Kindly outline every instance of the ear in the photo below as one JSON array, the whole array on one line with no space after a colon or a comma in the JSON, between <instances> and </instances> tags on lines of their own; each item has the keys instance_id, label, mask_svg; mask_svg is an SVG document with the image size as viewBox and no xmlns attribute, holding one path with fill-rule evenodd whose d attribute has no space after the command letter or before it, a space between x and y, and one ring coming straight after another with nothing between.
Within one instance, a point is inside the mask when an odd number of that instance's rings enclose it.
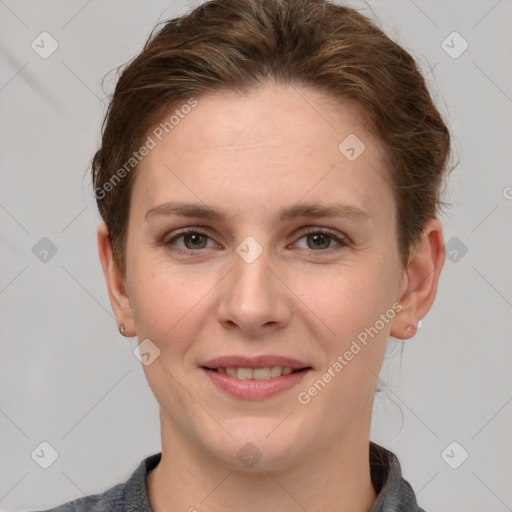
<instances>
[{"instance_id":1,"label":"ear","mask_svg":"<svg viewBox=\"0 0 512 512\"><path fill-rule=\"evenodd\" d=\"M111 306L115 315L118 326L124 324L126 337L135 336L136 332L133 320L132 310L128 294L126 289L125 280L115 262L106 224L103 222L98 226L97 235L97 239L99 255L108 291Z\"/></svg>"},{"instance_id":2,"label":"ear","mask_svg":"<svg viewBox=\"0 0 512 512\"><path fill-rule=\"evenodd\" d=\"M436 296L440 273L444 264L445 258L443 233L441 223L436 219L431 219L425 225L420 243L412 249L407 265L405 269L400 291L400 302L403 308L397 316L392 320L390 335L399 339L408 339L416 333L417 323L428 313Z\"/></svg>"}]
</instances>

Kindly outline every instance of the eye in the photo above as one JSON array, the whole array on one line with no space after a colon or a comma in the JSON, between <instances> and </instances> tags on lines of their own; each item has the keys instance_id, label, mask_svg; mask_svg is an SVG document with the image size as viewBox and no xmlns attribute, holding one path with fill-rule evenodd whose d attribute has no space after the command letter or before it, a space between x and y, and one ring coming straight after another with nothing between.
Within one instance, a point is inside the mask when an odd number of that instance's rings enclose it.
<instances>
[{"instance_id":1,"label":"eye","mask_svg":"<svg viewBox=\"0 0 512 512\"><path fill-rule=\"evenodd\" d=\"M180 254L191 255L199 252L203 249L212 248L211 244L208 248L207 242L211 239L209 235L201 230L189 228L177 231L171 238L165 239L163 243L173 251ZM341 236L325 228L309 228L302 236L299 240L306 239L307 248L301 247L300 249L311 252L323 252L327 249L336 249L331 246L333 241L337 242L338 248L349 246L348 240ZM182 239L184 247L177 246L176 241Z\"/></svg>"},{"instance_id":2,"label":"eye","mask_svg":"<svg viewBox=\"0 0 512 512\"><path fill-rule=\"evenodd\" d=\"M324 228L323 229L315 228L309 228L299 240L306 239L307 246L304 250L316 252L321 252L326 249L332 249L331 244L332 241L337 242L338 246L344 247L348 245L348 241L343 237L339 236L333 232Z\"/></svg>"},{"instance_id":3,"label":"eye","mask_svg":"<svg viewBox=\"0 0 512 512\"><path fill-rule=\"evenodd\" d=\"M185 246L184 248L179 248L171 247L172 250L181 254L190 254L206 247L206 241L211 238L205 233L196 229L185 229L178 232L178 234L169 239L164 240L164 244L170 246L175 246L174 242L177 240L182 239Z\"/></svg>"}]
</instances>

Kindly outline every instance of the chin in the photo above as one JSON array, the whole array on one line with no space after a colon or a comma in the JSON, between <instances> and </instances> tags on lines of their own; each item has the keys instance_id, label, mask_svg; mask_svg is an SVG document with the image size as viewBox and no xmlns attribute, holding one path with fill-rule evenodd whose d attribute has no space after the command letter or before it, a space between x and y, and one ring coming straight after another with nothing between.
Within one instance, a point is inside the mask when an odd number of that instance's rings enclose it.
<instances>
[{"instance_id":1,"label":"chin","mask_svg":"<svg viewBox=\"0 0 512 512\"><path fill-rule=\"evenodd\" d=\"M232 437L226 434L224 441L211 446L211 437L205 440L205 446L215 458L223 463L232 470L252 472L274 471L283 470L292 465L299 454L305 447L307 436L291 430L281 423L284 418L256 418L252 417L245 420L237 419L237 427L225 428L231 433Z\"/></svg>"}]
</instances>

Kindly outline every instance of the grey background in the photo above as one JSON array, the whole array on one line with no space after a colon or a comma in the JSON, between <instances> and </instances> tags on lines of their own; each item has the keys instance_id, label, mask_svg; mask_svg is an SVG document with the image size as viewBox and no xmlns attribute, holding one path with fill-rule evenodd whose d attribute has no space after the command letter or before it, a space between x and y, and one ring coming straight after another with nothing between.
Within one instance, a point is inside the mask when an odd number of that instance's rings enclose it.
<instances>
[{"instance_id":1,"label":"grey background","mask_svg":"<svg viewBox=\"0 0 512 512\"><path fill-rule=\"evenodd\" d=\"M156 23L183 13L200 2L165 1L46 1L0 0L0 416L0 510L18 511L47 508L84 495L101 492L128 477L144 456L160 451L158 408L133 351L137 341L121 338L112 315L97 254L95 232L99 220L88 175L89 163L98 142L105 104L100 80L110 71L137 54ZM500 512L512 509L512 426L511 327L512 287L511 252L512 181L510 147L512 139L512 1L434 1L406 0L370 2L373 14L363 2L348 2L377 20L386 32L416 57L428 79L440 109L453 132L459 165L452 175L446 198L453 206L442 219L451 259L446 260L436 301L416 337L406 343L400 357L400 342L391 339L381 378L389 385L376 398L372 438L396 453L421 505L428 511ZM48 59L41 58L30 46L43 30L49 32L60 46ZM42 469L30 455L46 440L59 454L49 469ZM470 45L457 59L447 54L441 43L456 30ZM43 263L31 250L45 236L58 250ZM463 448L470 456L455 470L446 463L459 463ZM110 93L116 76L110 72L104 87ZM453 440L460 444L446 456L440 456ZM457 51L462 41L447 41Z\"/></svg>"}]
</instances>

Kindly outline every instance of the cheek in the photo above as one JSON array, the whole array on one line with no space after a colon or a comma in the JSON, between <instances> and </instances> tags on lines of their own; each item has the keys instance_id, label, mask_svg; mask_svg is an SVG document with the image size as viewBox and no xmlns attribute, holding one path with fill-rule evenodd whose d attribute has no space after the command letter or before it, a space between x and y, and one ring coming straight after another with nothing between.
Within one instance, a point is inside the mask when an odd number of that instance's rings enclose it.
<instances>
[{"instance_id":1,"label":"cheek","mask_svg":"<svg viewBox=\"0 0 512 512\"><path fill-rule=\"evenodd\" d=\"M171 263L160 255L156 256L142 254L133 259L131 279L131 297L132 309L138 337L142 340L149 337L161 350L170 351L176 354L184 352L192 342L192 338L200 327L207 301L208 293L216 284L215 274L211 272L199 272L198 267L190 266L189 268Z\"/></svg>"},{"instance_id":2,"label":"cheek","mask_svg":"<svg viewBox=\"0 0 512 512\"><path fill-rule=\"evenodd\" d=\"M309 317L315 319L319 327L317 333L328 345L329 352L342 349L367 328L373 326L379 319L381 314L385 314L392 306L394 300L395 276L392 270L392 262L385 262L371 261L368 257L368 262L364 264L339 265L325 274L319 273L314 276L297 276L294 282L294 289L301 300L310 310ZM379 331L389 332L389 323L385 322L384 328L379 321Z\"/></svg>"},{"instance_id":3,"label":"cheek","mask_svg":"<svg viewBox=\"0 0 512 512\"><path fill-rule=\"evenodd\" d=\"M316 322L319 326L316 337L321 343L325 358L321 374L311 390L313 394L317 392L319 398L311 398L317 404L313 407L326 408L342 422L344 418L352 416L365 400L373 395L376 380L384 358L392 320L397 313L393 306L395 299L394 290L398 274L395 272L396 262L390 258L380 260L369 257L364 265L354 264L349 267L341 267L330 276L330 280L308 280L309 287L304 283L303 294L304 302L314 304L313 308L323 322Z\"/></svg>"},{"instance_id":4,"label":"cheek","mask_svg":"<svg viewBox=\"0 0 512 512\"><path fill-rule=\"evenodd\" d=\"M303 393L299 400L301 404L308 402L305 410L310 411L314 417L325 417L326 410L333 421L330 427L335 431L350 418L373 397L376 381L385 353L391 322L396 313L392 306L394 301L390 291L389 276L377 266L360 269L354 267L341 271L332 276L328 288L322 288L317 280L314 288L309 288L310 294L303 302L315 302L315 312L322 321L315 320L315 325L319 325L316 337L324 353L322 369L308 385L309 387L302 386L299 392Z\"/></svg>"}]
</instances>

